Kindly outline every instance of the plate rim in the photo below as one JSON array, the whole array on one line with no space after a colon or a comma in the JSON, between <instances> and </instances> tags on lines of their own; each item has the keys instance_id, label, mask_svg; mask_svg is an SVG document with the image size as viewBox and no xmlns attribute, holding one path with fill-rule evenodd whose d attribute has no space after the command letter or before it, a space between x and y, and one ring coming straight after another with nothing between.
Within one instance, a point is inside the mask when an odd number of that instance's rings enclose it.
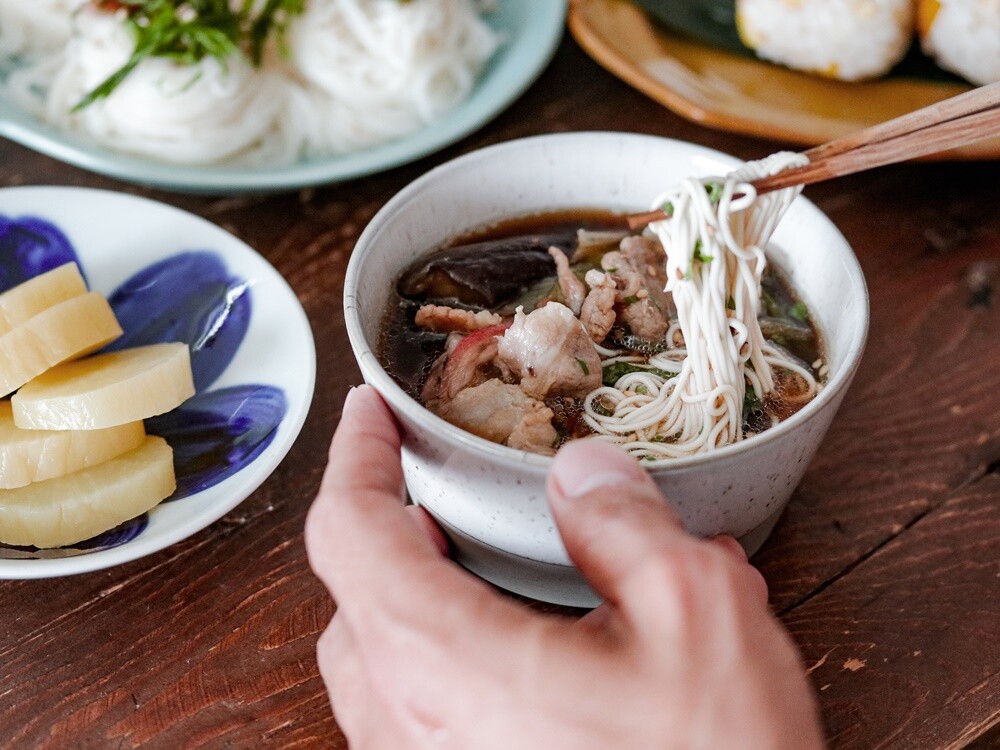
<instances>
[{"instance_id":1,"label":"plate rim","mask_svg":"<svg viewBox=\"0 0 1000 750\"><path fill-rule=\"evenodd\" d=\"M109 198L126 203L140 202L154 209L193 223L199 230L227 236L234 244L221 254L225 260L234 252L264 269L280 294L285 295L296 320L292 321L303 337L305 359L297 373L303 396L297 403L289 401L288 409L271 442L253 462L202 493L214 490L221 496L214 502L200 507L195 505L183 521L163 530L154 538L143 540L142 534L119 546L67 557L34 559L0 559L0 580L27 580L68 576L93 572L135 561L161 551L207 528L242 503L271 477L298 439L315 397L316 359L315 341L309 319L295 291L281 273L260 253L243 240L217 224L189 211L158 200L121 191L66 185L32 185L0 188L0 213L8 210L3 204L5 195L56 192L93 195L101 200ZM195 501L201 492L176 500L172 504ZM58 213L64 204L49 205L48 214ZM215 489L233 485L232 493ZM238 479L242 473L256 466L256 470Z\"/></svg>"},{"instance_id":2,"label":"plate rim","mask_svg":"<svg viewBox=\"0 0 1000 750\"><path fill-rule=\"evenodd\" d=\"M548 0L544 3L534 3L529 0L501 0L517 8L526 21L498 52L486 73L480 77L469 96L441 118L405 136L367 149L279 167L185 166L156 161L114 151L87 141L75 133L62 133L8 101L0 99L0 136L73 166L127 182L201 195L285 191L344 181L385 171L420 159L442 149L477 131L505 110L530 87L551 61L561 40L570 0ZM498 89L476 106L471 102L477 90L488 85ZM2 116L3 109L13 112L9 117Z\"/></svg>"},{"instance_id":3,"label":"plate rim","mask_svg":"<svg viewBox=\"0 0 1000 750\"><path fill-rule=\"evenodd\" d=\"M685 119L707 127L766 139L783 141L806 146L819 145L819 140L800 130L777 124L767 124L714 111L687 97L662 81L647 74L620 53L618 47L607 40L599 28L592 24L588 11L604 0L571 0L568 23L571 35L590 57L601 66L626 83ZM940 153L922 157L917 161L970 161L1000 159L1000 139L988 140ZM628 3L630 10L643 19L661 43L667 44L670 37L659 29L643 10ZM684 41L719 54L736 56L725 50L720 50L697 40ZM759 59L749 61L765 66L780 67ZM933 82L926 82L927 87L934 87Z\"/></svg>"}]
</instances>

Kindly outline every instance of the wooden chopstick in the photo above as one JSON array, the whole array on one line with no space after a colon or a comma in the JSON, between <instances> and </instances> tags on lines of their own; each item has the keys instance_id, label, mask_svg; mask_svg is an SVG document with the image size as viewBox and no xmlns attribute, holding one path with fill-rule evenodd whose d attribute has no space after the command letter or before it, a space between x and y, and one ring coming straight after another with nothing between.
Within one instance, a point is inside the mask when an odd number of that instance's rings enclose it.
<instances>
[{"instance_id":1,"label":"wooden chopstick","mask_svg":"<svg viewBox=\"0 0 1000 750\"><path fill-rule=\"evenodd\" d=\"M984 86L805 151L810 163L751 182L759 194L797 185L805 185L943 151L990 137L1000 136L1000 82ZM630 229L638 229L653 221L669 218L665 212L658 210L627 216Z\"/></svg>"}]
</instances>

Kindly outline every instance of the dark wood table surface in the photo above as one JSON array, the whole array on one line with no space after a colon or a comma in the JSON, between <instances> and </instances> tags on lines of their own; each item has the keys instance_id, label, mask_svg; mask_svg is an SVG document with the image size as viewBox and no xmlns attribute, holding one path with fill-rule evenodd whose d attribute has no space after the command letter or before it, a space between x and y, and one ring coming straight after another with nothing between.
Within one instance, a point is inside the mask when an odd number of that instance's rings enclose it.
<instances>
[{"instance_id":1,"label":"dark wood table surface","mask_svg":"<svg viewBox=\"0 0 1000 750\"><path fill-rule=\"evenodd\" d=\"M930 750L1000 748L1000 166L995 162L902 165L812 188L805 193L831 217L855 248L870 285L872 322L868 347L859 374L823 446L776 531L756 558L771 587L773 607L797 641L814 684L831 748ZM715 132L681 120L603 71L566 38L547 71L521 99L481 131L439 154L377 176L300 192L258 197L200 197L140 188L90 174L0 140L0 185L54 184L102 187L149 196L194 212L233 232L269 259L293 286L313 324L319 365L314 402L300 438L275 473L237 509L200 533L157 554L113 569L62 579L0 582L0 748L344 747L313 658L316 641L334 606L307 567L302 528L347 389L361 380L345 334L341 303L345 266L366 222L398 189L443 160L485 145L526 135L571 130L632 130L689 140L752 159L788 145Z\"/></svg>"}]
</instances>

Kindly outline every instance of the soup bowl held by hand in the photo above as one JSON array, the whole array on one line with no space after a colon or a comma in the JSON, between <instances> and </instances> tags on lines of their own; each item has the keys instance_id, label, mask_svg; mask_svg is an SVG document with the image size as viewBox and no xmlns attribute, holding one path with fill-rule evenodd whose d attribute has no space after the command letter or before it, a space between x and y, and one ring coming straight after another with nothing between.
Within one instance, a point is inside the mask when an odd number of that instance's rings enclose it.
<instances>
[{"instance_id":1,"label":"soup bowl held by hand","mask_svg":"<svg viewBox=\"0 0 1000 750\"><path fill-rule=\"evenodd\" d=\"M574 606L595 606L599 600L568 558L548 507L544 481L553 459L489 442L444 421L407 394L385 369L378 356L380 332L396 281L415 259L462 234L512 218L565 209L600 208L624 212L647 210L652 199L687 176L724 175L741 163L731 157L693 144L642 135L597 132L547 135L504 143L473 152L438 167L402 190L372 219L355 248L345 280L345 314L350 341L365 379L381 393L403 426L403 470L409 495L438 521L453 543L456 559L471 571L504 588L529 597ZM731 534L752 552L764 542L790 498L829 427L858 366L867 336L868 300L863 274L846 240L815 206L799 197L788 211L767 248L769 260L780 268L807 308L823 339L828 373L819 395L789 419L750 439L691 457L643 463L690 532L701 535Z\"/></svg>"}]
</instances>

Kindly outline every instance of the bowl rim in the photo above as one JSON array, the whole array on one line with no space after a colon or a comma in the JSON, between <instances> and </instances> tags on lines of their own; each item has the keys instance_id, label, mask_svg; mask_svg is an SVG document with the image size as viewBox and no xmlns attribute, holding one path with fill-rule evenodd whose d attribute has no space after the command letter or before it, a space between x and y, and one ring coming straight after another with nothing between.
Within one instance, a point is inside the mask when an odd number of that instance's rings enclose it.
<instances>
[{"instance_id":1,"label":"bowl rim","mask_svg":"<svg viewBox=\"0 0 1000 750\"><path fill-rule=\"evenodd\" d=\"M491 461L538 467L547 470L554 458L491 442L453 425L426 408L399 386L382 365L365 335L359 313L356 294L363 264L373 241L397 210L419 196L426 188L456 172L474 168L480 162L504 153L555 141L603 139L621 139L638 143L644 141L683 147L698 155L737 167L745 162L736 157L699 144L666 137L614 131L575 131L532 136L501 142L463 154L430 170L401 189L371 219L354 246L344 280L344 315L349 340L364 377L392 407L447 441L475 453L487 455ZM861 295L860 334L852 339L844 357L844 365L807 405L786 420L760 434L705 453L682 457L639 462L650 473L694 467L740 457L745 453L759 449L804 425L848 387L860 363L867 340L870 321L869 293L863 272L851 245L832 221L812 202L800 195L796 200L815 218L826 224L840 242L845 266L852 284Z\"/></svg>"}]
</instances>

